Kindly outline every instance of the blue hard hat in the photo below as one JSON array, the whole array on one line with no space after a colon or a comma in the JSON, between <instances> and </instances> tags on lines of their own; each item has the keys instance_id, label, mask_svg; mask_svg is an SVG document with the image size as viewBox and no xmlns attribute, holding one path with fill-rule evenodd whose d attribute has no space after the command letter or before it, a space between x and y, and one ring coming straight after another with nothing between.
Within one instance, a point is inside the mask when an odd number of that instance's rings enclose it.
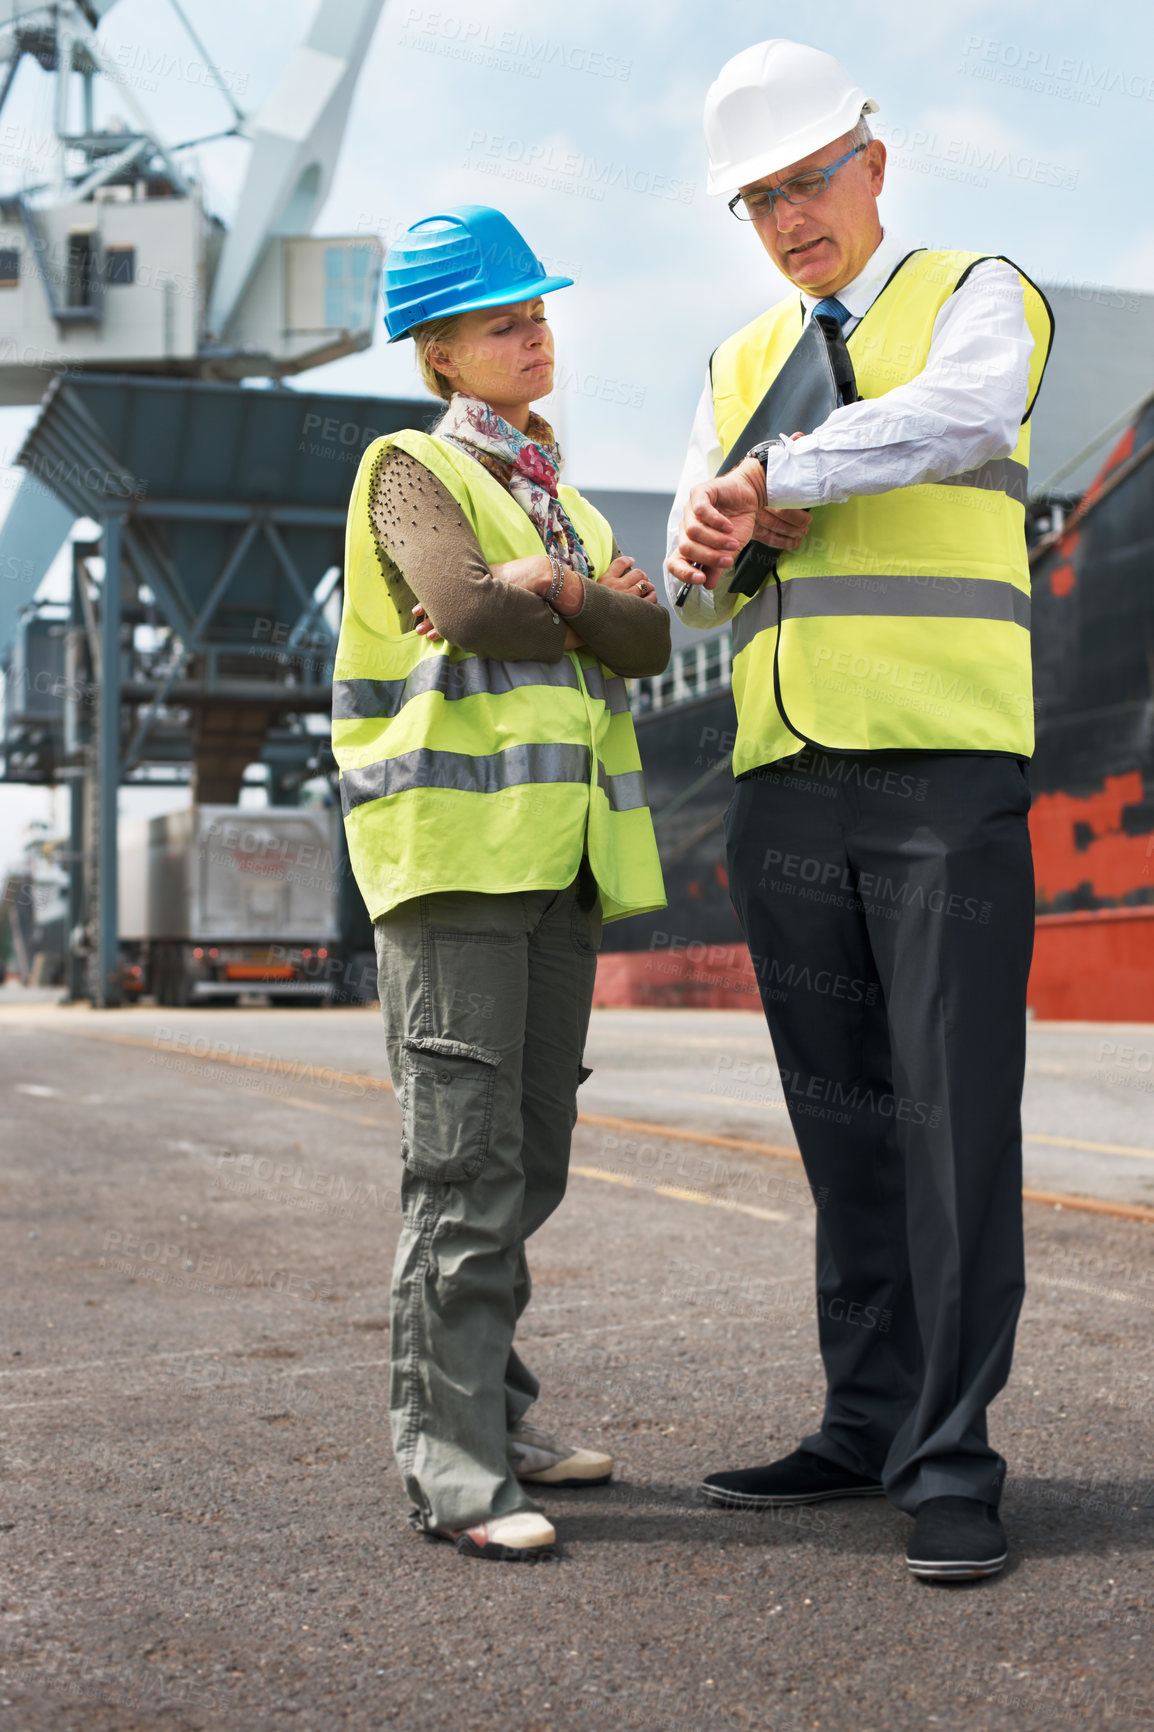
<instances>
[{"instance_id":1,"label":"blue hard hat","mask_svg":"<svg viewBox=\"0 0 1154 1732\"><path fill-rule=\"evenodd\" d=\"M529 300L574 283L572 278L547 275L543 266L514 225L497 209L479 205L462 205L414 223L388 251L384 272L385 322L391 344L422 322L462 312Z\"/></svg>"}]
</instances>

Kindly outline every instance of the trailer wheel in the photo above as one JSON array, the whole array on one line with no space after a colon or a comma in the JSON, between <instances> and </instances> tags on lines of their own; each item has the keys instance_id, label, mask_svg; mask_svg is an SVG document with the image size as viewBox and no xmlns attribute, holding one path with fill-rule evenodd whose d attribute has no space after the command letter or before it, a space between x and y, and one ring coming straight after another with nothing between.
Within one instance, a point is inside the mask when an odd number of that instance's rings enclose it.
<instances>
[{"instance_id":1,"label":"trailer wheel","mask_svg":"<svg viewBox=\"0 0 1154 1732\"><path fill-rule=\"evenodd\" d=\"M165 945L161 950L157 971L157 1001L166 1007L177 1008L188 1008L192 1002L191 983L184 962L181 947L177 945Z\"/></svg>"}]
</instances>

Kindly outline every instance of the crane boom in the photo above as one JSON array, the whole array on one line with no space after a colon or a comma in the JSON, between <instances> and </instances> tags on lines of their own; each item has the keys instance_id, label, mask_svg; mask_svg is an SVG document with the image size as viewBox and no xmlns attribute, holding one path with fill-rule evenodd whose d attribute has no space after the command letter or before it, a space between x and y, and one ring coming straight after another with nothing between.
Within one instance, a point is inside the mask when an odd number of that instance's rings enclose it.
<instances>
[{"instance_id":1,"label":"crane boom","mask_svg":"<svg viewBox=\"0 0 1154 1732\"><path fill-rule=\"evenodd\" d=\"M277 87L251 122L252 151L236 212L217 266L207 320L210 335L222 339L272 236L308 233L327 196L343 137L353 92L385 0L322 0L305 42L297 47Z\"/></svg>"}]
</instances>

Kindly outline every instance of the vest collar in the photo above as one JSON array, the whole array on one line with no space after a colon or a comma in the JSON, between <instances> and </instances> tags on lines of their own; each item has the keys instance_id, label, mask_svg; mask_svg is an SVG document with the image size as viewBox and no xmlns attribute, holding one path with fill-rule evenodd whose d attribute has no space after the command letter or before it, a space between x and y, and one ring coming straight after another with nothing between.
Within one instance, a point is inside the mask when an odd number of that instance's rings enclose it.
<instances>
[{"instance_id":1,"label":"vest collar","mask_svg":"<svg viewBox=\"0 0 1154 1732\"><path fill-rule=\"evenodd\" d=\"M853 320L857 321L865 314L891 278L898 266L911 252L919 249L891 231L883 231L882 239L858 277L838 291L836 297L848 310ZM803 323L824 296L811 296L799 291Z\"/></svg>"}]
</instances>

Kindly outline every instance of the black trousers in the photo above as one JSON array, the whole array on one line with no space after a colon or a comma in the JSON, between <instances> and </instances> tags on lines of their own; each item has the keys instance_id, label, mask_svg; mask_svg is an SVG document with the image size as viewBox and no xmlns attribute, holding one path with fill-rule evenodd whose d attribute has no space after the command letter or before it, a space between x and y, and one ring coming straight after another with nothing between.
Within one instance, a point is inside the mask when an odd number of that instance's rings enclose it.
<instances>
[{"instance_id":1,"label":"black trousers","mask_svg":"<svg viewBox=\"0 0 1154 1732\"><path fill-rule=\"evenodd\" d=\"M811 749L739 781L725 821L731 896L749 946L797 1140L817 1204L817 1310L828 1395L820 1430L804 1446L851 1469L883 1479L889 1500L911 1513L928 1497L956 1494L998 1504L1006 1465L987 1440L986 1409L1007 1380L1024 1285L1020 1106L1025 1062L1025 1000L1033 937L1034 895L1025 770L1016 758L973 754L827 754Z\"/></svg>"}]
</instances>

